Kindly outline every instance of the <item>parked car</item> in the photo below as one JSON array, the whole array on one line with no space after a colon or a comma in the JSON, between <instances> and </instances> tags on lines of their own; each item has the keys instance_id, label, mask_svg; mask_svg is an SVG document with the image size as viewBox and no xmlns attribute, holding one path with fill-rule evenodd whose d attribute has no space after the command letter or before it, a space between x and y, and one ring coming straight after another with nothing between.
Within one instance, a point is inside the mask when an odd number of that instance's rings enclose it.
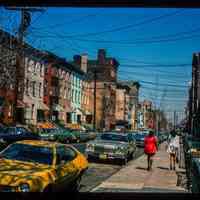
<instances>
[{"instance_id":1,"label":"parked car","mask_svg":"<svg viewBox=\"0 0 200 200\"><path fill-rule=\"evenodd\" d=\"M80 135L79 139L80 137L80 142L86 142L90 140L94 140L96 137L96 133L91 131L80 131Z\"/></svg>"},{"instance_id":2,"label":"parked car","mask_svg":"<svg viewBox=\"0 0 200 200\"><path fill-rule=\"evenodd\" d=\"M72 143L77 141L77 139L75 135L74 135L70 129L64 128L59 128L59 130L58 134L55 135L55 140L62 143Z\"/></svg>"},{"instance_id":3,"label":"parked car","mask_svg":"<svg viewBox=\"0 0 200 200\"><path fill-rule=\"evenodd\" d=\"M56 139L56 135L60 134L59 133L59 130L56 128L39 128L38 130L38 134L40 138L40 139L44 140L55 141Z\"/></svg>"},{"instance_id":4,"label":"parked car","mask_svg":"<svg viewBox=\"0 0 200 200\"><path fill-rule=\"evenodd\" d=\"M95 157L95 158L104 159L115 159L120 160L122 164L126 164L128 160L128 159L132 159L134 154L136 150L136 144L134 138L129 134L123 133L125 134L121 134L113 132L110 132L106 133L101 133L100 137L98 137L94 140L87 143L86 147L86 151L88 158Z\"/></svg>"},{"instance_id":5,"label":"parked car","mask_svg":"<svg viewBox=\"0 0 200 200\"><path fill-rule=\"evenodd\" d=\"M80 130L72 129L71 132L77 139L77 142L85 142L86 140L86 136L88 135L84 135L84 132Z\"/></svg>"},{"instance_id":6,"label":"parked car","mask_svg":"<svg viewBox=\"0 0 200 200\"><path fill-rule=\"evenodd\" d=\"M144 147L144 142L145 134L144 134L140 132L136 132L138 133L134 133L132 134L136 141L136 145L139 147Z\"/></svg>"},{"instance_id":7,"label":"parked car","mask_svg":"<svg viewBox=\"0 0 200 200\"><path fill-rule=\"evenodd\" d=\"M0 164L0 191L11 192L38 192L57 191L69 188L72 190L78 190L80 183L81 177L88 167L88 162L84 155L72 146L58 143L55 142L31 140L25 140L23 141L19 141L10 145L4 150L0 154L1 161Z\"/></svg>"},{"instance_id":8,"label":"parked car","mask_svg":"<svg viewBox=\"0 0 200 200\"><path fill-rule=\"evenodd\" d=\"M4 130L0 132L0 140L1 142L10 143L21 140L27 140L40 139L40 137L38 135L31 132L26 129L27 128L21 127L8 127L4 129Z\"/></svg>"}]
</instances>

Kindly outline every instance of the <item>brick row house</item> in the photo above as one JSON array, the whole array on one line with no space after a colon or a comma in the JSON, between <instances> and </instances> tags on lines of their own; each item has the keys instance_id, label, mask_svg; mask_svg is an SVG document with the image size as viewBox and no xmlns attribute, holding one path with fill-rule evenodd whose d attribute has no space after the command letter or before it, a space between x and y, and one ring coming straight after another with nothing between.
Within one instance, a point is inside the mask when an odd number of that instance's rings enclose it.
<instances>
[{"instance_id":1,"label":"brick row house","mask_svg":"<svg viewBox=\"0 0 200 200\"><path fill-rule=\"evenodd\" d=\"M91 114L89 107L90 101L89 83L88 81L86 72L79 67L68 62L66 60L55 55L50 52L39 50L25 43L23 46L23 60L21 60L24 66L20 68L20 78L16 75L17 57L17 53L19 46L17 39L5 31L1 31L0 52L1 59L0 68L1 72L0 77L0 98L1 122L6 124L18 122L24 124L30 124L35 125L39 122L48 120L55 121L60 121L66 124L80 124L86 121L86 114ZM14 119L14 106L16 99L16 79L19 83L19 86L17 94L17 100L16 119ZM7 53L9 59L4 59ZM87 123L91 123L91 116Z\"/></svg>"},{"instance_id":2,"label":"brick row house","mask_svg":"<svg viewBox=\"0 0 200 200\"><path fill-rule=\"evenodd\" d=\"M2 31L0 31L0 121L1 123L12 124L14 120L13 115L13 106L15 102L16 94L15 95L16 74L16 52L14 51L15 47L17 41L7 33Z\"/></svg>"},{"instance_id":3,"label":"brick row house","mask_svg":"<svg viewBox=\"0 0 200 200\"><path fill-rule=\"evenodd\" d=\"M23 46L23 55L21 61L23 64L20 69L20 73L16 75L17 57L19 46L16 38L1 30L2 35L0 45L1 59L0 68L1 72L0 77L0 96L1 122L6 124L17 122L25 124L37 125L38 122L45 121L55 121L60 122L72 128L78 128L83 125L91 127L94 123L94 112L96 109L96 119L95 124L97 130L111 130L115 129L118 120L125 120L128 124L128 128L137 129L137 114L139 90L139 84L136 82L121 82L117 80L117 75L119 63L114 57L107 57L105 49L98 49L97 58L93 60L88 58L87 54L75 55L72 61L67 60L47 51L43 51L35 48L26 43ZM121 96L120 87L126 87L122 98L124 102L123 114L116 113L122 105L120 101ZM17 98L17 118L13 119L15 110L13 109ZM19 82L19 86L17 94L15 84L17 79ZM95 86L96 81L96 105L94 108ZM9 54L9 61L2 56Z\"/></svg>"}]
</instances>

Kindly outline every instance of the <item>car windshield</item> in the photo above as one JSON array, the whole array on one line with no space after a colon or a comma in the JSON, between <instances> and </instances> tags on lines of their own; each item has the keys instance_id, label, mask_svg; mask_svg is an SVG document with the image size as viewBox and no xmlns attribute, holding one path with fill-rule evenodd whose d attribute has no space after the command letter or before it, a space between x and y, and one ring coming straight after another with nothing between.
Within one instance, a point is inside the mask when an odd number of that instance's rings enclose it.
<instances>
[{"instance_id":1,"label":"car windshield","mask_svg":"<svg viewBox=\"0 0 200 200\"><path fill-rule=\"evenodd\" d=\"M46 133L57 133L59 131L56 129L46 129Z\"/></svg>"},{"instance_id":2,"label":"car windshield","mask_svg":"<svg viewBox=\"0 0 200 200\"><path fill-rule=\"evenodd\" d=\"M109 140L123 142L128 142L128 140L127 136L123 135L111 134L102 134L101 137L102 140Z\"/></svg>"},{"instance_id":3,"label":"car windshield","mask_svg":"<svg viewBox=\"0 0 200 200\"><path fill-rule=\"evenodd\" d=\"M53 161L53 153L52 148L48 147L44 147L31 145L25 144L13 144L10 146L1 153L1 157L5 158L6 159L22 161L31 162L35 162L37 163L51 165Z\"/></svg>"},{"instance_id":4,"label":"car windshield","mask_svg":"<svg viewBox=\"0 0 200 200\"><path fill-rule=\"evenodd\" d=\"M139 134L134 134L134 138L139 139L146 137L142 134L137 133Z\"/></svg>"}]
</instances>

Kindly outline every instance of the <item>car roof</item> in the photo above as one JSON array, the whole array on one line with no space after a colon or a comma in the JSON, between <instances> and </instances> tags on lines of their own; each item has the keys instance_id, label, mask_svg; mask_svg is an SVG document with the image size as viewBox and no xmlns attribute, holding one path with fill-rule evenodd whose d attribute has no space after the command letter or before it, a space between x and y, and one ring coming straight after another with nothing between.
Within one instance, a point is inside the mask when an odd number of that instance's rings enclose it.
<instances>
[{"instance_id":1,"label":"car roof","mask_svg":"<svg viewBox=\"0 0 200 200\"><path fill-rule=\"evenodd\" d=\"M47 141L39 140L21 140L23 141L19 141L15 143L22 144L26 144L36 146L52 147L53 147L59 144L60 143Z\"/></svg>"},{"instance_id":2,"label":"car roof","mask_svg":"<svg viewBox=\"0 0 200 200\"><path fill-rule=\"evenodd\" d=\"M110 134L123 136L127 136L128 134L129 133L124 133L110 132L106 132L101 134Z\"/></svg>"}]
</instances>

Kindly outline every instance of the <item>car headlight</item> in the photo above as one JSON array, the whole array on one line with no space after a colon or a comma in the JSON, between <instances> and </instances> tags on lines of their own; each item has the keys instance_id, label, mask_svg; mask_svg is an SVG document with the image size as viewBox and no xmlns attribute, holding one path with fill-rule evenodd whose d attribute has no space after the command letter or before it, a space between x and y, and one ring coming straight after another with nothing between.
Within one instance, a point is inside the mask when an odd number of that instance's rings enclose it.
<instances>
[{"instance_id":1,"label":"car headlight","mask_svg":"<svg viewBox=\"0 0 200 200\"><path fill-rule=\"evenodd\" d=\"M94 151L94 145L92 144L87 144L87 150L90 151Z\"/></svg>"},{"instance_id":2,"label":"car headlight","mask_svg":"<svg viewBox=\"0 0 200 200\"><path fill-rule=\"evenodd\" d=\"M30 190L30 186L26 183L22 183L24 184L19 185L19 188L20 192L29 192Z\"/></svg>"}]
</instances>

